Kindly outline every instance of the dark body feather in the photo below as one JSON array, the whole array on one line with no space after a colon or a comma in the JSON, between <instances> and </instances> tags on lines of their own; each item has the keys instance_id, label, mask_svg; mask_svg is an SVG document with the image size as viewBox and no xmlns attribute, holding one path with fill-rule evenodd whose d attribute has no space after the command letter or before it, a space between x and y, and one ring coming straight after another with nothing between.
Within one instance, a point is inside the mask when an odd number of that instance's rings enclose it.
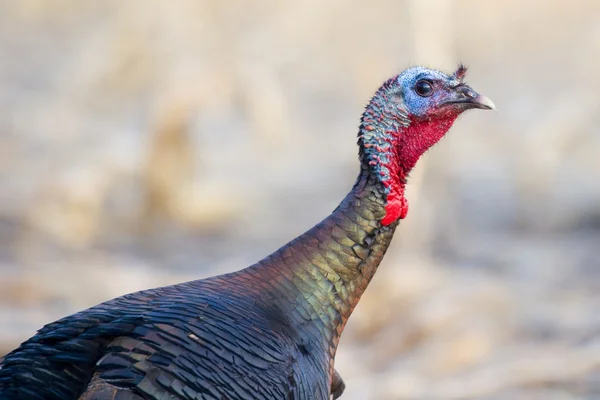
<instances>
[{"instance_id":1,"label":"dark body feather","mask_svg":"<svg viewBox=\"0 0 600 400\"><path fill-rule=\"evenodd\" d=\"M45 326L37 334L3 359L0 371L0 399L6 399L237 399L329 399L333 376L333 359L342 329L386 250L396 225L382 227L378 220L384 215L382 187L363 170L353 190L330 216L310 230L258 263L241 271L197 281L134 293L112 300Z\"/></svg>"}]
</instances>

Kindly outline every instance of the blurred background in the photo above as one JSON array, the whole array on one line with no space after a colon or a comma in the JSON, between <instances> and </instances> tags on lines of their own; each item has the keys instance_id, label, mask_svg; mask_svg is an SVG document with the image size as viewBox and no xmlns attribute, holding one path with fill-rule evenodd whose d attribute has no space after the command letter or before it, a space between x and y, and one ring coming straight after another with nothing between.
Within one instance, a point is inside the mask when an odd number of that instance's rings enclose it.
<instances>
[{"instance_id":1,"label":"blurred background","mask_svg":"<svg viewBox=\"0 0 600 400\"><path fill-rule=\"evenodd\" d=\"M18 345L43 324L124 293L240 269L265 256L330 213L349 190L358 171L356 133L362 108L383 80L417 63L453 72L459 60L471 66L467 81L497 104L497 112L470 112L459 120L448 136L423 158L408 187L411 206L387 256L346 328L335 362L348 387L342 399L600 399L600 1L358 1L191 0L155 1L0 0L0 356Z\"/></svg>"}]
</instances>

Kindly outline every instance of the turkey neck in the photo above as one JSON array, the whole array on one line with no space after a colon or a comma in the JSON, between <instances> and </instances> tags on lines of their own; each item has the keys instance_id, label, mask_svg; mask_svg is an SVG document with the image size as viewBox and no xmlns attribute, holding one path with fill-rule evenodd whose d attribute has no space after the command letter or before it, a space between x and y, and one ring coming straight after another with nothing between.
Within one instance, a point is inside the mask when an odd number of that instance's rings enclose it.
<instances>
[{"instance_id":1,"label":"turkey neck","mask_svg":"<svg viewBox=\"0 0 600 400\"><path fill-rule=\"evenodd\" d=\"M406 176L421 154L400 154L400 150L406 143L407 131L418 127L412 124L407 114L398 102L398 98L387 94L397 78L392 78L382 86L368 104L362 117L358 135L359 155L361 170L353 188L331 215L311 229L247 270L268 283L269 287L256 295L265 298L273 297L286 299L289 310L282 310L294 328L313 329L316 325L320 337L326 339L334 352L344 326L376 271L390 243L399 220L406 216L407 206L404 196ZM410 144L407 148L416 148Z\"/></svg>"},{"instance_id":2,"label":"turkey neck","mask_svg":"<svg viewBox=\"0 0 600 400\"><path fill-rule=\"evenodd\" d=\"M363 163L359 176L353 188L331 215L311 229L245 271L266 278L270 287L261 293L288 299L291 307L282 311L297 329L317 327L321 337L325 338L334 352L345 324L376 271L391 241L397 222L384 226L380 222L385 216L385 189L381 182L374 177L368 166Z\"/></svg>"}]
</instances>

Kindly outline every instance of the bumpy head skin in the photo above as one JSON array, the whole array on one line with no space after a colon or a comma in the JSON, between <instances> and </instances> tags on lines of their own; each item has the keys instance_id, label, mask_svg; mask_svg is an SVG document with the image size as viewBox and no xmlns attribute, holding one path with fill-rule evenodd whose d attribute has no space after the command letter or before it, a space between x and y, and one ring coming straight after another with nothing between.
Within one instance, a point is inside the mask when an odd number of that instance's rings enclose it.
<instances>
[{"instance_id":1,"label":"bumpy head skin","mask_svg":"<svg viewBox=\"0 0 600 400\"><path fill-rule=\"evenodd\" d=\"M471 108L488 109L496 109L490 100L476 92L465 83L466 68L461 65L454 74L448 75L440 71L421 67L412 67L384 83L371 100L363 115L359 132L359 141L361 160L384 186L387 197L386 216L380 221L384 226L406 216L409 207L403 194L407 176L422 154L443 137L461 113Z\"/></svg>"}]
</instances>

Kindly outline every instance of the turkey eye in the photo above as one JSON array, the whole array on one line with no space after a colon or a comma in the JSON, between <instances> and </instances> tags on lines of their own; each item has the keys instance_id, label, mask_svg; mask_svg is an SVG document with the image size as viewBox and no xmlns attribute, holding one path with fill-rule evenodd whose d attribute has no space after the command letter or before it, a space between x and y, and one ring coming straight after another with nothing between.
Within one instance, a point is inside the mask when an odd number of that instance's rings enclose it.
<instances>
[{"instance_id":1,"label":"turkey eye","mask_svg":"<svg viewBox=\"0 0 600 400\"><path fill-rule=\"evenodd\" d=\"M415 90L417 94L423 97L428 97L432 95L434 90L431 82L430 82L426 80L420 80L416 83L415 88Z\"/></svg>"}]
</instances>

